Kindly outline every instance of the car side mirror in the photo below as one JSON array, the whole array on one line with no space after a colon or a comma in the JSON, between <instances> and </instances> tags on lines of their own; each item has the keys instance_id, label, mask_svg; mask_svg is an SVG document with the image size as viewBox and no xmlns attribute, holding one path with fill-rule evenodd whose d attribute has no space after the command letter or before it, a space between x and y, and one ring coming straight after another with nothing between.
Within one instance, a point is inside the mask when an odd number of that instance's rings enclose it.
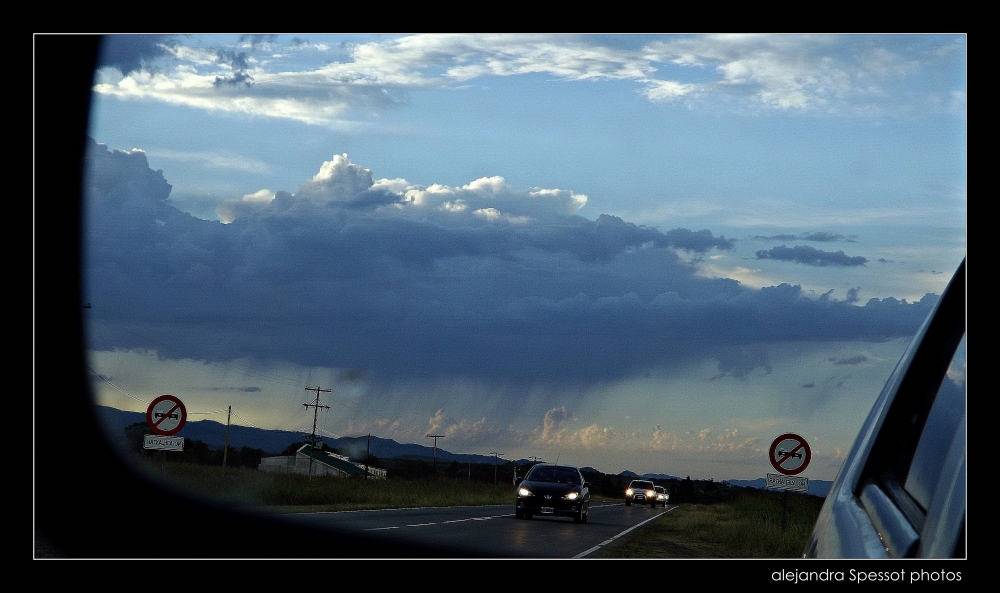
<instances>
[{"instance_id":1,"label":"car side mirror","mask_svg":"<svg viewBox=\"0 0 1000 593\"><path fill-rule=\"evenodd\" d=\"M592 488L591 487L591 483L589 482L584 482L583 486L588 489Z\"/></svg>"}]
</instances>

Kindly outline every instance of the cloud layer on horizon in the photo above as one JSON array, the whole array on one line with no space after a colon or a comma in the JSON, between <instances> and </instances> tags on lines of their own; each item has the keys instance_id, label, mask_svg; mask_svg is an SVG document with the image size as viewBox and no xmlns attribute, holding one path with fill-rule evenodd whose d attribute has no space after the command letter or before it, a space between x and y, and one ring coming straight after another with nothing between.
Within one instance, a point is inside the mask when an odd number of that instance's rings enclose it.
<instances>
[{"instance_id":1,"label":"cloud layer on horizon","mask_svg":"<svg viewBox=\"0 0 1000 593\"><path fill-rule=\"evenodd\" d=\"M702 279L678 252L701 254L732 248L733 241L704 230L674 229L664 232L603 214L593 221L576 214L587 198L561 189L512 190L498 177L475 180L460 188L373 178L370 171L337 154L295 192L265 190L228 204L229 224L195 218L169 205L170 186L160 171L151 171L142 151L121 152L91 141L88 156L87 300L93 303L92 349L151 348L139 328L161 337L155 347L161 356L213 360L248 358L357 369L378 377L430 378L448 376L515 384L538 382L581 384L613 380L697 356L718 358L721 374L740 375L725 353L754 342L813 340L884 340L913 334L936 300L932 294L914 303L887 298L856 306L853 301L809 298L798 285L783 284L753 291L730 279Z\"/></svg>"}]
</instances>

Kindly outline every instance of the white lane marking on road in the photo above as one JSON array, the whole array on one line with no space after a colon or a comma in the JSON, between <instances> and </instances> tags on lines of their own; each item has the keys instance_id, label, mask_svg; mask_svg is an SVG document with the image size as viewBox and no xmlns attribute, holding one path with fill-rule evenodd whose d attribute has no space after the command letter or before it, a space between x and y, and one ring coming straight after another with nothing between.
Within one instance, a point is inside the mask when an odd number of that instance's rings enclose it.
<instances>
[{"instance_id":1,"label":"white lane marking on road","mask_svg":"<svg viewBox=\"0 0 1000 593\"><path fill-rule=\"evenodd\" d=\"M616 539L649 522L661 516L666 513L674 510L680 506L679 505L669 509L668 509L635 525L605 541L573 557L574 559L578 558L582 558L590 554L604 546L609 544Z\"/></svg>"},{"instance_id":2,"label":"white lane marking on road","mask_svg":"<svg viewBox=\"0 0 1000 593\"><path fill-rule=\"evenodd\" d=\"M429 526L441 524L449 524L470 521L484 521L499 517L512 516L512 514L504 514L504 515L464 518L466 519L451 520L440 522L434 522L418 524L410 524L404 526L406 527L414 527ZM383 530L392 529L399 529L401 526L394 526L392 527L371 528L365 530L367 531Z\"/></svg>"}]
</instances>

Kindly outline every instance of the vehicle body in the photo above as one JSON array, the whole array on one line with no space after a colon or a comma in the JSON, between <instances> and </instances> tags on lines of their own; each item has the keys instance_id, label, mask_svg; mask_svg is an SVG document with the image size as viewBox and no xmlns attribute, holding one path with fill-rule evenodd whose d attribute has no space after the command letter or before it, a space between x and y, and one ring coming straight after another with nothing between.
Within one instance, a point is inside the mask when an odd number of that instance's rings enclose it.
<instances>
[{"instance_id":1,"label":"vehicle body","mask_svg":"<svg viewBox=\"0 0 1000 593\"><path fill-rule=\"evenodd\" d=\"M806 558L935 558L964 557L966 530L966 276L964 259L942 296L900 360L873 407L828 494L804 552Z\"/></svg>"},{"instance_id":2,"label":"vehicle body","mask_svg":"<svg viewBox=\"0 0 1000 593\"><path fill-rule=\"evenodd\" d=\"M660 486L654 486L654 490L656 491L656 501L661 507L665 508L669 500L669 494L664 487Z\"/></svg>"},{"instance_id":3,"label":"vehicle body","mask_svg":"<svg viewBox=\"0 0 1000 593\"><path fill-rule=\"evenodd\" d=\"M626 506L630 506L634 503L639 504L647 504L654 508L657 504L655 487L651 481L637 479L631 481L625 492L625 502Z\"/></svg>"},{"instance_id":4,"label":"vehicle body","mask_svg":"<svg viewBox=\"0 0 1000 593\"><path fill-rule=\"evenodd\" d=\"M578 468L573 466L549 464L537 464L528 471L525 477L516 487L515 517L519 519L531 519L534 515L570 517L577 523L584 523L588 521L590 498L590 484L586 481Z\"/></svg>"}]
</instances>

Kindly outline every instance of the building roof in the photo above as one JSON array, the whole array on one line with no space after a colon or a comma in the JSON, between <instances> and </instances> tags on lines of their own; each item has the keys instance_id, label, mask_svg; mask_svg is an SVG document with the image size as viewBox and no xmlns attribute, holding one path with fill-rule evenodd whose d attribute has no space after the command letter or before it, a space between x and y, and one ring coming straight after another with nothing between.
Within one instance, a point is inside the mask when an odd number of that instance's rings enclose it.
<instances>
[{"instance_id":1,"label":"building roof","mask_svg":"<svg viewBox=\"0 0 1000 593\"><path fill-rule=\"evenodd\" d=\"M343 459L329 452L311 448L307 443L296 452L312 458L316 461L332 467L344 473L351 475L365 475L365 470L351 462Z\"/></svg>"}]
</instances>

